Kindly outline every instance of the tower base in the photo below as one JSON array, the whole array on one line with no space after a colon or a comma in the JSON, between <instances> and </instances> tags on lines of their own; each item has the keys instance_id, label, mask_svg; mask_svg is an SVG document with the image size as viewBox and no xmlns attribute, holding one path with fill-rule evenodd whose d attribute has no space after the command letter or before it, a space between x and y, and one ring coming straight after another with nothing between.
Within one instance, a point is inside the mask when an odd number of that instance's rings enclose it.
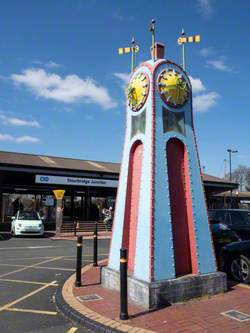
<instances>
[{"instance_id":1,"label":"tower base","mask_svg":"<svg viewBox=\"0 0 250 333\"><path fill-rule=\"evenodd\" d=\"M188 275L183 277L157 282L148 283L137 279L132 276L128 276L128 296L131 300L148 309L156 309L170 304L208 295L213 295L225 292L227 289L227 284L226 273L221 272L198 275ZM107 288L113 289L119 291L120 285L120 277L119 272L104 266L102 270L102 285Z\"/></svg>"}]
</instances>

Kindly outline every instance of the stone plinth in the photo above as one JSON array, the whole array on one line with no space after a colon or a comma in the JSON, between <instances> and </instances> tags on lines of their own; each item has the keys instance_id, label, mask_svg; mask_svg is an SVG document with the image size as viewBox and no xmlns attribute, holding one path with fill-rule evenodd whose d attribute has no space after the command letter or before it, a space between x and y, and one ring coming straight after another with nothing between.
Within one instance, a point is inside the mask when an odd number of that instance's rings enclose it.
<instances>
[{"instance_id":1,"label":"stone plinth","mask_svg":"<svg viewBox=\"0 0 250 333\"><path fill-rule=\"evenodd\" d=\"M146 283L148 282L141 281L131 276L128 276L128 297L133 301L148 309L151 308L159 308L170 304L208 295L213 295L225 292L227 289L227 283L226 274L222 272L215 272L215 273L196 275L189 275L175 279L165 280L158 282ZM102 285L107 288L113 289L119 291L120 285L120 276L118 272L107 267L102 269Z\"/></svg>"}]
</instances>

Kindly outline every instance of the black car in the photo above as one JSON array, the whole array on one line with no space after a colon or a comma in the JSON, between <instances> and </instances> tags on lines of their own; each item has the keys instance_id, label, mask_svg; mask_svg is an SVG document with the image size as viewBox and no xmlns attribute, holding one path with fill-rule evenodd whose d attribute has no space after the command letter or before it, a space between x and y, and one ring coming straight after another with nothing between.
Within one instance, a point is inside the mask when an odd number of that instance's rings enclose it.
<instances>
[{"instance_id":1,"label":"black car","mask_svg":"<svg viewBox=\"0 0 250 333\"><path fill-rule=\"evenodd\" d=\"M209 219L218 221L228 226L229 227L239 235L242 240L250 240L250 211L246 210L236 209L211 209L208 211L209 217Z\"/></svg>"},{"instance_id":2,"label":"black car","mask_svg":"<svg viewBox=\"0 0 250 333\"><path fill-rule=\"evenodd\" d=\"M243 241L237 234L225 225L214 220L215 221L210 221L216 257L217 261L218 269L226 272L231 278L240 282L246 283L250 283L250 241L248 240Z\"/></svg>"}]
</instances>

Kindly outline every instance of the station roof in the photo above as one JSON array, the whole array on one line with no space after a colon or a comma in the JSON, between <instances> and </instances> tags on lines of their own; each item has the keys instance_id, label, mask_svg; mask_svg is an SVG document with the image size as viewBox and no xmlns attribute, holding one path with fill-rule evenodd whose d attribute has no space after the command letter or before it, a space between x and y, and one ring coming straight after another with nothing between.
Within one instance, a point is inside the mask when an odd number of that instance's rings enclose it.
<instances>
[{"instance_id":1,"label":"station roof","mask_svg":"<svg viewBox=\"0 0 250 333\"><path fill-rule=\"evenodd\" d=\"M237 198L242 200L247 199L249 200L250 198L250 192L248 191L233 191L232 193L232 197ZM227 192L223 192L215 195L215 197L231 197L231 192L229 191L225 191Z\"/></svg>"},{"instance_id":2,"label":"station roof","mask_svg":"<svg viewBox=\"0 0 250 333\"><path fill-rule=\"evenodd\" d=\"M60 170L74 171L97 172L114 174L118 175L120 171L120 163L116 163L97 161L85 160L69 158L41 155L11 152L0 151L0 166L30 167L41 168L53 170ZM202 173L202 177L205 185L211 187L219 189L219 188L223 187L222 191L226 189L226 188L231 189L237 188L238 184L228 180Z\"/></svg>"},{"instance_id":3,"label":"station roof","mask_svg":"<svg viewBox=\"0 0 250 333\"><path fill-rule=\"evenodd\" d=\"M23 166L27 166L43 168L50 168L55 169L87 171L94 172L98 172L119 173L120 169L120 164L118 163L102 162L98 161L84 160L70 158L49 156L43 155L38 155L22 153L8 152L0 151L0 164L16 165Z\"/></svg>"}]
</instances>

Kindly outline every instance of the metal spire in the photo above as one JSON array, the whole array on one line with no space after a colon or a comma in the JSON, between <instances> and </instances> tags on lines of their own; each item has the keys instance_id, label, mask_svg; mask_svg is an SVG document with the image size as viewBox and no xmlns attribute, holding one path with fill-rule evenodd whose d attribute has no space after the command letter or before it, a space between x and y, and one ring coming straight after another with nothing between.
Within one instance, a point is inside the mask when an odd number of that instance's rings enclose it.
<instances>
[{"instance_id":1,"label":"metal spire","mask_svg":"<svg viewBox=\"0 0 250 333\"><path fill-rule=\"evenodd\" d=\"M155 62L155 19L152 19L150 25L150 31L152 34L152 44L151 49L152 47L152 57Z\"/></svg>"}]
</instances>

